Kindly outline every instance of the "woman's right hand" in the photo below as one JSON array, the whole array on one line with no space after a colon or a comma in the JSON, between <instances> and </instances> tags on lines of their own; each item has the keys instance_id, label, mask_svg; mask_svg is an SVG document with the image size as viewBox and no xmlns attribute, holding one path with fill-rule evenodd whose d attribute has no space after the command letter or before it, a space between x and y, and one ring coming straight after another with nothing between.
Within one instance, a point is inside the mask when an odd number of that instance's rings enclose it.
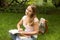
<instances>
[{"instance_id":1,"label":"woman's right hand","mask_svg":"<svg viewBox=\"0 0 60 40\"><path fill-rule=\"evenodd\" d=\"M21 28L19 28L18 31L19 32L23 31L23 29Z\"/></svg>"},{"instance_id":2,"label":"woman's right hand","mask_svg":"<svg viewBox=\"0 0 60 40\"><path fill-rule=\"evenodd\" d=\"M22 28L18 29L18 31L20 35L20 36L24 36L25 35L21 32L24 32Z\"/></svg>"}]
</instances>

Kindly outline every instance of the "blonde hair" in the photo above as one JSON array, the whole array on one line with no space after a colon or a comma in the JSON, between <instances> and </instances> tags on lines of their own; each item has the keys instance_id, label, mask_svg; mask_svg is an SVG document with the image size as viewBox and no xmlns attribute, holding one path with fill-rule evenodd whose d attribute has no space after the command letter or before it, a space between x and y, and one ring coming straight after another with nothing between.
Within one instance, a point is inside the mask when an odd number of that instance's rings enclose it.
<instances>
[{"instance_id":1,"label":"blonde hair","mask_svg":"<svg viewBox=\"0 0 60 40\"><path fill-rule=\"evenodd\" d=\"M34 19L36 16L36 7L34 4L28 6L31 6L33 12L32 13L30 17L31 18L29 22L30 25L33 25L34 23Z\"/></svg>"}]
</instances>

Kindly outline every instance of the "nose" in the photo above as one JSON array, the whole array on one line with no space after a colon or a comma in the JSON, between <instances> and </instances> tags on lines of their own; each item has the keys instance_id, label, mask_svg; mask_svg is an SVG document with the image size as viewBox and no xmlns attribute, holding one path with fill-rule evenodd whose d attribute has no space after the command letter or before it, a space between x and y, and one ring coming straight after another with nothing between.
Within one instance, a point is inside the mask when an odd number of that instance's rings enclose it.
<instances>
[{"instance_id":1,"label":"nose","mask_svg":"<svg viewBox=\"0 0 60 40\"><path fill-rule=\"evenodd\" d=\"M26 9L27 14L28 12L28 10Z\"/></svg>"}]
</instances>

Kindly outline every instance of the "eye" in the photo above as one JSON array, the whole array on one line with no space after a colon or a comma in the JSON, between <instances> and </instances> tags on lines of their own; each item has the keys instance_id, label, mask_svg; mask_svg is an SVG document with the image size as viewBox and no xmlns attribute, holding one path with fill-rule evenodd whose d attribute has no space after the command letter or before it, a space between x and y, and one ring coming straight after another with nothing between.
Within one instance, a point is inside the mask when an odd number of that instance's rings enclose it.
<instances>
[{"instance_id":1,"label":"eye","mask_svg":"<svg viewBox=\"0 0 60 40\"><path fill-rule=\"evenodd\" d=\"M32 10L26 9L27 11L32 12Z\"/></svg>"},{"instance_id":2,"label":"eye","mask_svg":"<svg viewBox=\"0 0 60 40\"><path fill-rule=\"evenodd\" d=\"M30 9L29 12L32 12Z\"/></svg>"}]
</instances>

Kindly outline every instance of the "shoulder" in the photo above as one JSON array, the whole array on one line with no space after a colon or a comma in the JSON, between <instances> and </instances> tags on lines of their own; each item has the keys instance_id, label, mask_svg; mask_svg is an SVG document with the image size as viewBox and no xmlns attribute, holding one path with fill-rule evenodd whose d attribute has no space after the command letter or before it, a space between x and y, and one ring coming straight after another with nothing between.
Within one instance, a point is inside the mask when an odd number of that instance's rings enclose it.
<instances>
[{"instance_id":1,"label":"shoulder","mask_svg":"<svg viewBox=\"0 0 60 40\"><path fill-rule=\"evenodd\" d=\"M38 18L36 16L34 19L34 22L39 22Z\"/></svg>"},{"instance_id":2,"label":"shoulder","mask_svg":"<svg viewBox=\"0 0 60 40\"><path fill-rule=\"evenodd\" d=\"M22 18L23 21L27 16L25 14Z\"/></svg>"}]
</instances>

